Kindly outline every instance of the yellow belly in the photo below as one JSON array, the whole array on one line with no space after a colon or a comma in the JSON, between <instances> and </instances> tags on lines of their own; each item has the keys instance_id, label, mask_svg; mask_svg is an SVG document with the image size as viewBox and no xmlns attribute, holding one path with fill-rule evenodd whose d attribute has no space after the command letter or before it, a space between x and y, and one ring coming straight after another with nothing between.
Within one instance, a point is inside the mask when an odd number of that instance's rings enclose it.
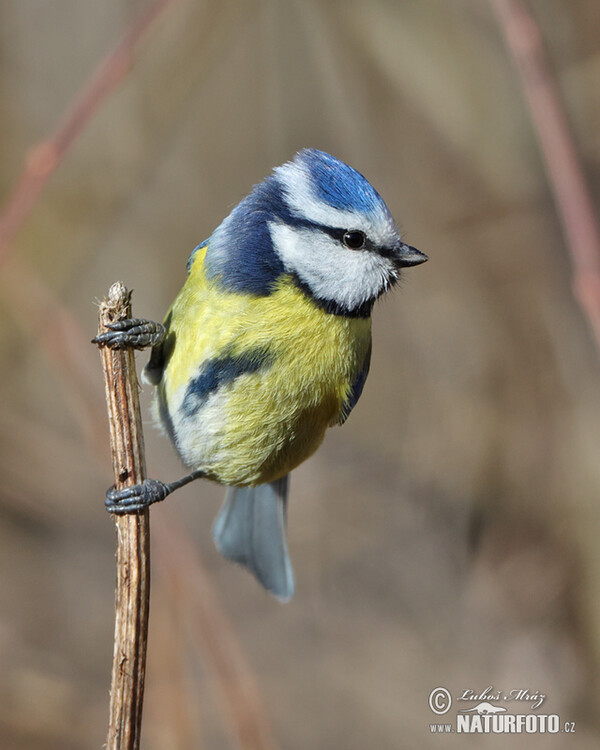
<instances>
[{"instance_id":1,"label":"yellow belly","mask_svg":"<svg viewBox=\"0 0 600 750\"><path fill-rule=\"evenodd\" d=\"M285 276L271 295L262 297L224 292L203 277L201 259L197 259L185 285L170 311L169 333L172 350L165 368L158 395L168 413L176 446L184 462L190 467L203 469L211 477L225 484L246 485L271 481L289 472L312 454L320 444L328 426L338 421L343 404L364 362L370 343L370 319L346 318L325 313ZM211 392L193 416L185 416L183 406L189 382L201 372L203 365L227 352L232 355L268 348L273 358L263 370L241 375Z\"/></svg>"}]
</instances>

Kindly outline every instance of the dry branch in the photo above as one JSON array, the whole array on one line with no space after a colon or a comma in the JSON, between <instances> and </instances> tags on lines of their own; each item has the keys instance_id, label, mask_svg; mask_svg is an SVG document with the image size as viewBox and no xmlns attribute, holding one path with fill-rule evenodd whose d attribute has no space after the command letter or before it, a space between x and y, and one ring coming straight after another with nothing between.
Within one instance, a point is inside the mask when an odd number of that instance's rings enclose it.
<instances>
[{"instance_id":1,"label":"dry branch","mask_svg":"<svg viewBox=\"0 0 600 750\"><path fill-rule=\"evenodd\" d=\"M107 750L137 750L140 742L148 623L150 575L149 514L148 509L139 513L115 517L117 545L117 567L115 629L110 701L110 711ZM102 347L101 352L104 372L115 486L120 489L142 482L146 477L143 439L134 356L132 349L116 350ZM108 324L131 316L131 294L120 281L110 288L107 298L100 304L99 333L105 332Z\"/></svg>"}]
</instances>

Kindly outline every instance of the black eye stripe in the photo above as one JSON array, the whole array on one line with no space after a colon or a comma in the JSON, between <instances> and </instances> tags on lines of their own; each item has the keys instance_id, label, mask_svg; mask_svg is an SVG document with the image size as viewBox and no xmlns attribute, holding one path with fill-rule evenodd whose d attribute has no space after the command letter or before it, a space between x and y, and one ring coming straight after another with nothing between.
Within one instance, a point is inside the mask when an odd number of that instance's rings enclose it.
<instances>
[{"instance_id":1,"label":"black eye stripe","mask_svg":"<svg viewBox=\"0 0 600 750\"><path fill-rule=\"evenodd\" d=\"M290 220L291 216L285 223L296 228L304 228L322 232L339 242L346 247L350 247L345 243L344 238L347 234L354 233L359 233L363 236L364 240L362 245L352 249L374 249L373 245L369 240L365 233L360 230L356 230L343 228L337 228L325 225L305 219L299 217L295 217Z\"/></svg>"},{"instance_id":2,"label":"black eye stripe","mask_svg":"<svg viewBox=\"0 0 600 750\"><path fill-rule=\"evenodd\" d=\"M327 234L337 241L343 242L343 238L347 230L335 228L317 224L313 224L314 228L315 228Z\"/></svg>"},{"instance_id":3,"label":"black eye stripe","mask_svg":"<svg viewBox=\"0 0 600 750\"><path fill-rule=\"evenodd\" d=\"M359 230L350 230L342 228L336 228L311 222L307 222L307 225L314 229L321 231L348 247L345 241L345 237L350 234L361 234L363 241L360 247L366 247L368 241L365 234ZM355 249L359 247L358 245Z\"/></svg>"}]
</instances>

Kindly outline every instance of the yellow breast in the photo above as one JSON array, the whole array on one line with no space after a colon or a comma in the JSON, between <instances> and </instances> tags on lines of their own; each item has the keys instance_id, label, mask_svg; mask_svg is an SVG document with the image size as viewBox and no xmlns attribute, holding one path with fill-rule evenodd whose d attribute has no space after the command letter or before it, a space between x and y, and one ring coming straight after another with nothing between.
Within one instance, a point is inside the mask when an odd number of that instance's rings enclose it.
<instances>
[{"instance_id":1,"label":"yellow breast","mask_svg":"<svg viewBox=\"0 0 600 750\"><path fill-rule=\"evenodd\" d=\"M286 474L311 455L322 441L326 428L336 422L354 381L362 368L370 343L370 319L340 317L324 312L286 276L268 297L225 292L204 277L201 258L197 258L186 283L167 316L170 355L167 361L159 393L171 421L170 428L180 454L187 465L205 470L210 476L225 484L260 484ZM239 360L249 352L267 352L264 364L229 378L214 365ZM193 411L189 409L190 383L198 378L204 387L204 397Z\"/></svg>"}]
</instances>

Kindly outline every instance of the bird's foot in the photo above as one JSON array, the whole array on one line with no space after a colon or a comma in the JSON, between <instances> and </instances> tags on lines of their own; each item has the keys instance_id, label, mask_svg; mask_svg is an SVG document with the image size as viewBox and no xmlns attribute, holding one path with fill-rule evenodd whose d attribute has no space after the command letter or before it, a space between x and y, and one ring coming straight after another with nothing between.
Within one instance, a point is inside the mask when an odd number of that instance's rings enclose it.
<instances>
[{"instance_id":1,"label":"bird's foot","mask_svg":"<svg viewBox=\"0 0 600 750\"><path fill-rule=\"evenodd\" d=\"M165 328L159 323L137 318L119 320L106 326L111 330L100 334L91 341L95 344L107 346L112 349L119 349L132 348L141 350L146 348L155 346L163 340L165 335Z\"/></svg>"},{"instance_id":2,"label":"bird's foot","mask_svg":"<svg viewBox=\"0 0 600 750\"><path fill-rule=\"evenodd\" d=\"M122 515L139 512L153 504L164 500L172 491L168 485L158 480L150 479L146 479L141 483L119 490L113 487L108 490L106 494L105 506L110 513Z\"/></svg>"}]
</instances>

